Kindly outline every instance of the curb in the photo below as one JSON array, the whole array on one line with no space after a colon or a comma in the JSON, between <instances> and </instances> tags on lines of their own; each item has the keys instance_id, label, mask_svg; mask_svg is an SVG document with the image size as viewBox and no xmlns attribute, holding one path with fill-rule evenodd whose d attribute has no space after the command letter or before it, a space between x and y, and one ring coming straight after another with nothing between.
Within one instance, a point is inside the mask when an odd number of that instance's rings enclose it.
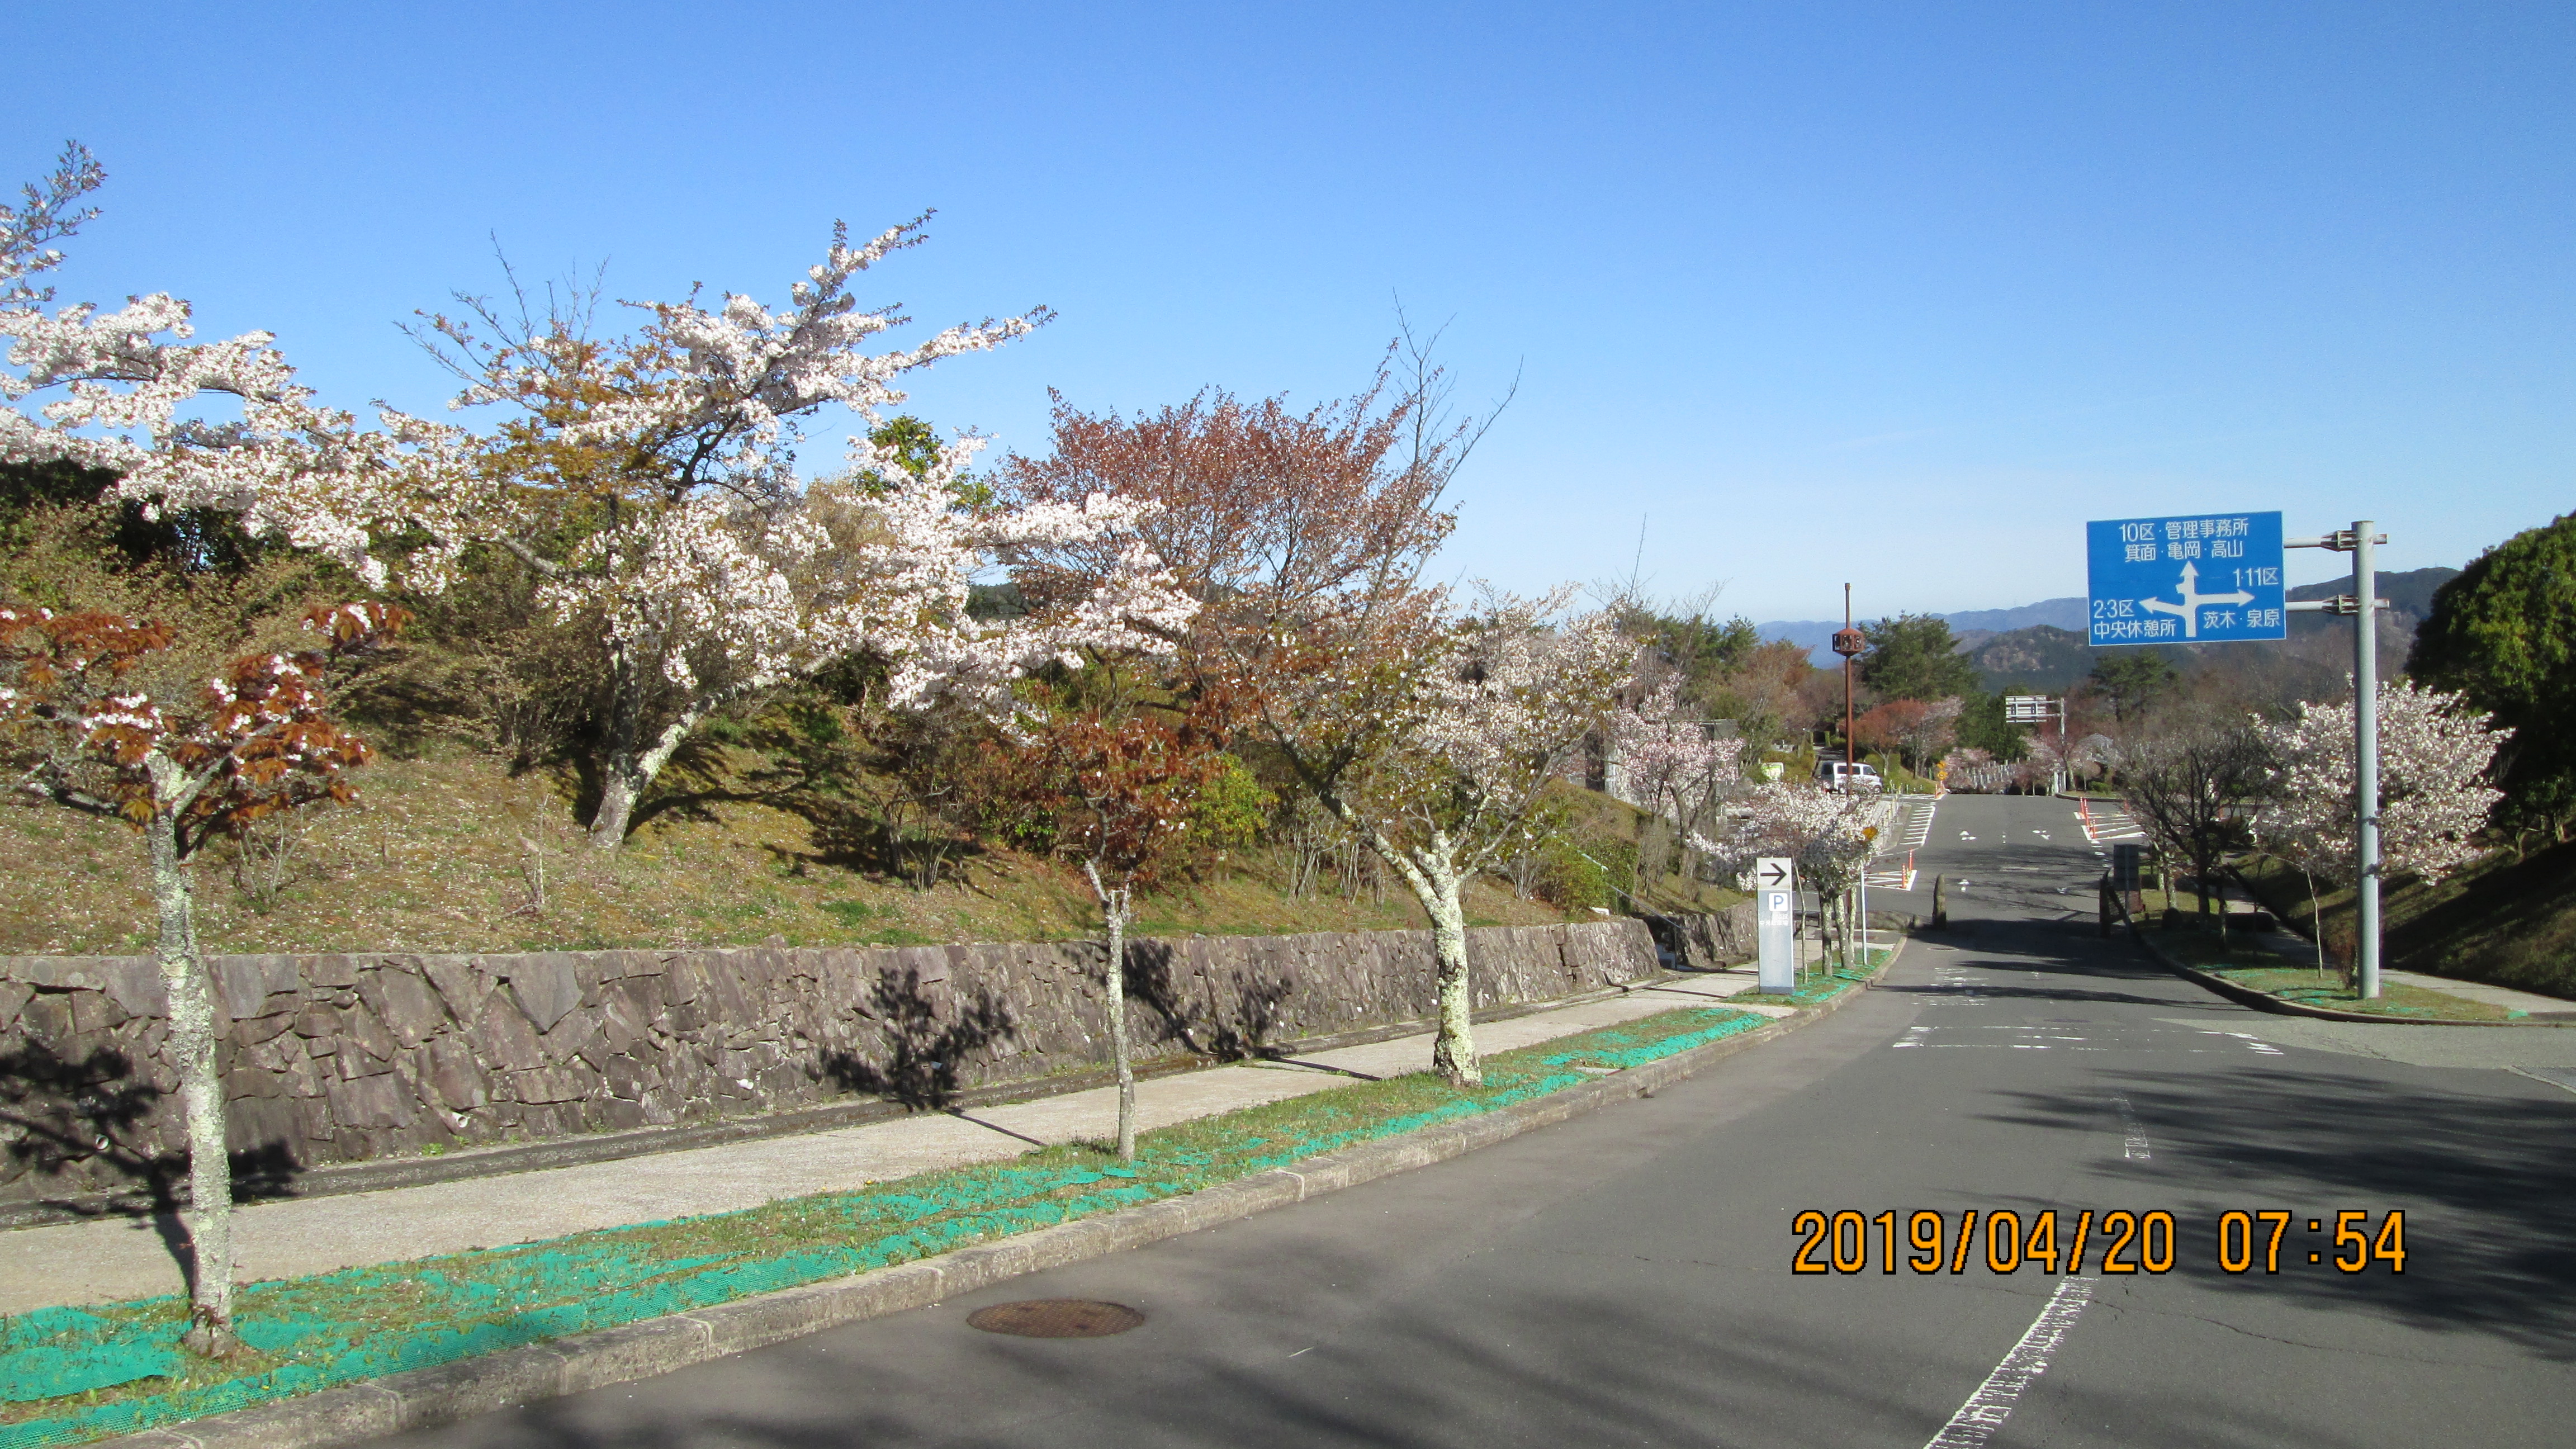
<instances>
[{"instance_id":1,"label":"curb","mask_svg":"<svg viewBox=\"0 0 2576 1449\"><path fill-rule=\"evenodd\" d=\"M931 1305L1015 1277L1125 1251L1456 1157L1678 1082L1725 1058L1829 1017L1872 987L1902 958L1902 941L1888 961L1853 988L1792 1017L1492 1112L1341 1150L1178 1197L1042 1229L884 1269L373 1380L96 1442L97 1449L326 1449L653 1376L850 1323Z\"/></svg>"},{"instance_id":2,"label":"curb","mask_svg":"<svg viewBox=\"0 0 2576 1449\"><path fill-rule=\"evenodd\" d=\"M2576 1027L2576 1022L2536 1020L2484 1020L2394 1016L2318 1007L2289 1001L2185 964L2165 952L2145 931L2136 931L2135 938L2161 965L2228 1000L2270 1013L2375 1025L2428 1025L2519 1028L2525 1027L2558 1028Z\"/></svg>"}]
</instances>

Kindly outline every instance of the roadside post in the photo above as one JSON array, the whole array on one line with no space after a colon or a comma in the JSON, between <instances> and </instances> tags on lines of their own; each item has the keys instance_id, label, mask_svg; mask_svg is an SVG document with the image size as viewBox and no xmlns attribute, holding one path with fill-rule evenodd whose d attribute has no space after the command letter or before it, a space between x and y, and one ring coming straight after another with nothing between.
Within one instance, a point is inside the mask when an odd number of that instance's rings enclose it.
<instances>
[{"instance_id":1,"label":"roadside post","mask_svg":"<svg viewBox=\"0 0 2576 1449\"><path fill-rule=\"evenodd\" d=\"M1758 988L1762 993L1787 995L1795 993L1797 888L1792 861L1788 858L1768 857L1756 859L1754 870L1757 904Z\"/></svg>"},{"instance_id":2,"label":"roadside post","mask_svg":"<svg viewBox=\"0 0 2576 1449\"><path fill-rule=\"evenodd\" d=\"M2380 821L2376 639L2376 618L2390 603L2376 597L2375 546L2386 542L2386 535L2374 533L2375 522L2361 519L2347 529L2319 537L2287 540L2286 547L2314 547L2353 554L2352 593L2321 600L2289 603L2289 611L2349 616L2355 620L2355 766L2356 976L2361 999L2381 997Z\"/></svg>"},{"instance_id":3,"label":"roadside post","mask_svg":"<svg viewBox=\"0 0 2576 1449\"><path fill-rule=\"evenodd\" d=\"M1870 861L1874 858L1876 839L1879 833L1876 826L1864 827L1863 837L1871 854L1865 855L1862 861L1856 886L1858 915L1857 934L1861 955L1861 963L1865 968L1870 959L1870 949L1868 914L1868 877Z\"/></svg>"},{"instance_id":4,"label":"roadside post","mask_svg":"<svg viewBox=\"0 0 2576 1449\"><path fill-rule=\"evenodd\" d=\"M2379 998L2381 942L2376 617L2390 605L2375 596L2375 547L2387 541L2369 519L2321 537L2285 539L2278 511L2088 522L2088 643L2094 647L2286 639L2288 613L2316 612L2355 618L2355 766L2356 974L2361 998ZM2353 554L2352 593L2322 600L2291 602L2285 596L2284 551L2287 547L2321 548Z\"/></svg>"}]
</instances>

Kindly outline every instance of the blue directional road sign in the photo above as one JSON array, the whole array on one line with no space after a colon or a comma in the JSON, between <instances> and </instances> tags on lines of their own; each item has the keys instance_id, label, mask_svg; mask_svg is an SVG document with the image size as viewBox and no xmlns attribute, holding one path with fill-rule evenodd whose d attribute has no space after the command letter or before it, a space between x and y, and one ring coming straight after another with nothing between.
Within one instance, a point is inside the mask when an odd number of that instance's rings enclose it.
<instances>
[{"instance_id":1,"label":"blue directional road sign","mask_svg":"<svg viewBox=\"0 0 2576 1449\"><path fill-rule=\"evenodd\" d=\"M2093 646L2225 642L2286 638L2282 515L2276 511L2088 522L2089 643Z\"/></svg>"}]
</instances>

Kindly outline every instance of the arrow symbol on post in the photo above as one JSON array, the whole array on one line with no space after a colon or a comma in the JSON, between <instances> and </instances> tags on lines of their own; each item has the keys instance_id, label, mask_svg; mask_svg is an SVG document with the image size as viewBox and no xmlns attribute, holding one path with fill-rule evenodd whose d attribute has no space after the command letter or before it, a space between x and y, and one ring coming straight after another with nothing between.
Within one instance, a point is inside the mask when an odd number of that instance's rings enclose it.
<instances>
[{"instance_id":1,"label":"arrow symbol on post","mask_svg":"<svg viewBox=\"0 0 2576 1449\"><path fill-rule=\"evenodd\" d=\"M1788 878L1788 873L1778 862L1769 862L1764 865L1759 883L1765 886L1775 886L1785 883Z\"/></svg>"},{"instance_id":2,"label":"arrow symbol on post","mask_svg":"<svg viewBox=\"0 0 2576 1449\"><path fill-rule=\"evenodd\" d=\"M2186 560L2181 573L2180 603L2171 603L2155 598L2142 599L2138 601L2141 608L2147 611L2172 615L2182 619L2185 639L2196 638L2199 607L2205 604L2232 604L2241 606L2251 602L2254 597L2250 592L2238 591L2225 594L2200 594L2196 592L2197 573L2196 564Z\"/></svg>"}]
</instances>

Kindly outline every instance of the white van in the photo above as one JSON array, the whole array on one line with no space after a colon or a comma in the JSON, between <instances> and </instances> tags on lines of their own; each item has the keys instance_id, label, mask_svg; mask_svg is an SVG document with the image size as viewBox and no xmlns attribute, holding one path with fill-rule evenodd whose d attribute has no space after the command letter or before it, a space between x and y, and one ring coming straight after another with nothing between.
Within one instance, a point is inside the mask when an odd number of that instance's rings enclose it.
<instances>
[{"instance_id":1,"label":"white van","mask_svg":"<svg viewBox=\"0 0 2576 1449\"><path fill-rule=\"evenodd\" d=\"M1840 761L1827 760L1818 762L1814 777L1838 794L1857 787L1862 793L1883 790L1884 782L1874 767L1866 763L1853 764Z\"/></svg>"}]
</instances>

